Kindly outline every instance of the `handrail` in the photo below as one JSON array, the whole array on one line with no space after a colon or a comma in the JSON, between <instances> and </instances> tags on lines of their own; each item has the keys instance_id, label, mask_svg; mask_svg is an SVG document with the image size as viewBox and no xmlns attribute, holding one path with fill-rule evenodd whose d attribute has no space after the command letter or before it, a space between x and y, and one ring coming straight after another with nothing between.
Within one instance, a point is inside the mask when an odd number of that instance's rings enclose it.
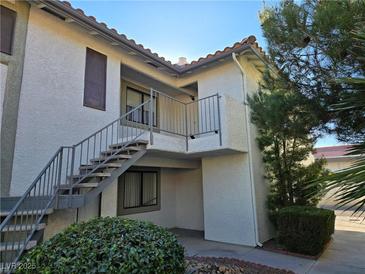
<instances>
[{"instance_id":1,"label":"handrail","mask_svg":"<svg viewBox=\"0 0 365 274\"><path fill-rule=\"evenodd\" d=\"M6 224L11 218L21 203L25 200L27 194L28 195L30 193L34 186L50 164L56 157L58 154L62 149L62 147L60 147L56 152L53 157L49 161L40 173L26 191L23 195L14 206L13 208L8 215L3 221L0 225L0 231L2 231Z\"/></svg>"},{"instance_id":2,"label":"handrail","mask_svg":"<svg viewBox=\"0 0 365 274\"><path fill-rule=\"evenodd\" d=\"M188 105L189 104L193 104L199 101L205 100L210 98L219 96L218 92L217 94L215 94L201 98L197 100L195 100L191 102L186 103L184 103Z\"/></svg>"},{"instance_id":3,"label":"handrail","mask_svg":"<svg viewBox=\"0 0 365 274\"><path fill-rule=\"evenodd\" d=\"M145 105L150 101L148 100L143 103L139 105L131 110L125 113L121 116L108 124L102 128L98 130L84 139L78 143L73 146L76 146L80 144L91 137L103 130L105 129L114 123L121 120L122 119L134 112L135 110L140 108Z\"/></svg>"},{"instance_id":4,"label":"handrail","mask_svg":"<svg viewBox=\"0 0 365 274\"><path fill-rule=\"evenodd\" d=\"M74 150L78 148L77 147L81 146L86 142L90 142L91 139L96 137L97 135L98 134L103 132L103 130L107 130L112 126L113 128L114 124L115 124L120 122L127 117L143 107L145 105L149 104L149 103L151 99L150 99L139 105L130 111L129 111L113 121L106 126L92 134L80 142L75 145L74 146ZM100 165L104 164L109 161L112 157L116 155L125 148L128 144L136 139L141 136L141 134L145 133L141 130L142 132L143 133L139 132L137 128L131 129L128 127L126 127L127 131L127 135L129 133L133 133L135 134L133 140L131 140L127 139L127 143L113 153L109 156L104 159L105 160L94 167L96 168L94 168L79 179L74 183L72 183L72 186L74 186L78 184L86 178L84 177L86 177L91 174L98 169ZM83 162L87 164L90 160L87 156L84 162L83 159L80 159L80 165L82 165L82 161ZM113 138L111 138L111 142L105 146L106 151L109 145L113 144ZM108 140L106 135L106 144ZM119 134L118 135L116 141L118 140ZM72 193L72 188L71 188L70 192ZM81 148L81 154L82 152L82 146ZM89 145L90 147L90 143L88 143ZM99 151L100 153L103 151ZM93 155L95 156L95 152ZM82 158L82 154L80 157Z\"/></svg>"},{"instance_id":5,"label":"handrail","mask_svg":"<svg viewBox=\"0 0 365 274\"><path fill-rule=\"evenodd\" d=\"M186 104L186 103L171 96L165 93L158 91L154 89L151 89L151 91L154 91L152 92L157 93L163 95L163 96L173 100L182 104Z\"/></svg>"},{"instance_id":6,"label":"handrail","mask_svg":"<svg viewBox=\"0 0 365 274\"><path fill-rule=\"evenodd\" d=\"M74 187L117 154L148 130L144 129L132 128L122 123L131 115L140 115L142 109L146 104L150 104L151 98L121 116L76 144L72 146L61 146L52 157L15 205L5 219L0 225L0 233L4 233L4 239L9 240L5 245L5 250L9 248L17 252L8 256L12 261L9 266L12 267L17 263L22 253L26 248L47 210L51 208L55 205L55 200L58 194L61 183L70 185L69 194L72 195ZM11 219L14 225L19 225L20 229L25 224L33 225L32 230L23 229L26 234L22 239L15 239L10 230L5 228L10 224ZM77 180L73 181L76 173L75 167L79 167L86 164L90 164L93 156L96 164L90 171L84 173L78 172ZM102 158L104 152L109 150L109 145L122 142L121 146L110 154ZM98 142L98 148L95 147ZM100 161L96 160L98 157Z\"/></svg>"}]
</instances>

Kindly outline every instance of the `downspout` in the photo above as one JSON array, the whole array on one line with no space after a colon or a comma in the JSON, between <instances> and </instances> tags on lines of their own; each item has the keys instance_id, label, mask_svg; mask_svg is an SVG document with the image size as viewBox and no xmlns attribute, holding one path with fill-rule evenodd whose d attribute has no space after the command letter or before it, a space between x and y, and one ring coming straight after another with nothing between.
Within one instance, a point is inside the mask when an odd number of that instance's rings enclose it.
<instances>
[{"instance_id":1,"label":"downspout","mask_svg":"<svg viewBox=\"0 0 365 274\"><path fill-rule=\"evenodd\" d=\"M232 56L233 60L237 65L241 73L242 79L243 101L244 106L245 110L246 130L247 139L248 147L249 169L250 178L251 186L251 200L253 211L254 226L255 240L256 244L260 247L262 247L262 243L259 242L258 231L257 211L256 206L256 196L254 182L252 158L251 147L251 133L249 115L248 105L246 99L247 99L247 95L246 76L243 68L237 59L236 54L232 52Z\"/></svg>"}]
</instances>

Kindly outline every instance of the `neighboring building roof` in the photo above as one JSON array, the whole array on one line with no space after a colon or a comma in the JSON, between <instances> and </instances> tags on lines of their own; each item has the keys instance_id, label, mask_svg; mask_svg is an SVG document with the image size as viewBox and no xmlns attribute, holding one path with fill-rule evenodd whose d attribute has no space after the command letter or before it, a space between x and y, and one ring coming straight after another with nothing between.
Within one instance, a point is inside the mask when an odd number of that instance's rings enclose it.
<instances>
[{"instance_id":1,"label":"neighboring building roof","mask_svg":"<svg viewBox=\"0 0 365 274\"><path fill-rule=\"evenodd\" d=\"M250 48L256 55L259 55L262 62L268 62L268 61L263 50L256 41L255 36L250 36L221 51L219 50L212 54L202 57L197 60L182 66L172 63L156 53L152 52L149 48L145 48L142 44L138 44L132 39L128 39L125 34L120 34L117 30L108 27L105 23L97 21L95 17L86 15L83 10L74 8L68 1L36 0L27 0L30 2L45 10L50 9L51 12L56 13L61 13L60 16L63 17L66 22L77 22L88 28L96 29L108 37L116 47L120 42L126 48L133 51L137 54L141 54L146 57L152 60L152 65L161 65L167 68L174 73L179 74L189 73L194 69L208 64L226 57L234 52L240 52Z\"/></svg>"},{"instance_id":2,"label":"neighboring building roof","mask_svg":"<svg viewBox=\"0 0 365 274\"><path fill-rule=\"evenodd\" d=\"M352 147L352 145L339 145L337 146L331 146L315 148L315 153L313 154L316 159L323 158L329 159L334 158L351 158L355 156L353 155L346 155Z\"/></svg>"}]
</instances>

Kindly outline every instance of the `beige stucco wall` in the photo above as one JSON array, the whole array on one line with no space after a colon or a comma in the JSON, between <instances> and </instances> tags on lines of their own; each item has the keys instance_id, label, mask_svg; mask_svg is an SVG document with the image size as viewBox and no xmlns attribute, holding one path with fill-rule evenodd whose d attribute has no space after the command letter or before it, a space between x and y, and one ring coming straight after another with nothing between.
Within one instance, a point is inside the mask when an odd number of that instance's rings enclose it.
<instances>
[{"instance_id":1,"label":"beige stucco wall","mask_svg":"<svg viewBox=\"0 0 365 274\"><path fill-rule=\"evenodd\" d=\"M121 217L126 218L149 221L167 228L181 228L197 230L204 230L203 207L202 181L200 163L198 168L187 168L181 164L179 168L162 168L160 176L160 184L161 205L160 210L136 214L124 215ZM66 209L56 210L47 217L47 225L44 233L44 239L48 239L66 228L72 223L85 221L99 216L99 196L92 201L89 201L86 205L78 209ZM117 216L117 179L102 193L100 213L102 217L109 216ZM148 161L148 166L153 166L152 161Z\"/></svg>"},{"instance_id":2,"label":"beige stucco wall","mask_svg":"<svg viewBox=\"0 0 365 274\"><path fill-rule=\"evenodd\" d=\"M231 63L226 63L195 75L189 79L176 80L122 52L115 47L104 42L91 35L87 34L72 23L67 23L37 8L32 7L30 13L26 50L25 64L17 132L11 195L20 195L32 181L57 148L61 145L71 145L113 120L120 115L120 63L126 64L166 83L176 86L193 81L198 81L200 98L219 92L222 96L221 105L223 136L223 148L227 147L240 151L246 151L247 147L244 135L244 120L242 98L242 93L239 70ZM107 87L106 108L105 112L89 108L83 106L83 94L86 47L90 47L106 55L108 59L107 64ZM213 134L206 139L190 140L192 150L197 152L219 148L219 139L217 134Z\"/></svg>"},{"instance_id":3,"label":"beige stucco wall","mask_svg":"<svg viewBox=\"0 0 365 274\"><path fill-rule=\"evenodd\" d=\"M205 239L238 244L255 246L255 237L251 189L247 153L235 155L230 155L202 158L202 165L204 213Z\"/></svg>"},{"instance_id":4,"label":"beige stucco wall","mask_svg":"<svg viewBox=\"0 0 365 274\"><path fill-rule=\"evenodd\" d=\"M176 227L188 229L199 230L204 230L204 223L203 200L202 171L201 168L197 169L179 170L177 174L176 186Z\"/></svg>"},{"instance_id":5,"label":"beige stucco wall","mask_svg":"<svg viewBox=\"0 0 365 274\"><path fill-rule=\"evenodd\" d=\"M325 167L331 171L334 172L338 171L342 169L348 168L353 164L355 159L351 158L335 158L330 159L326 159L326 163ZM337 191L338 190L334 189L325 194L325 195L319 202L318 206L322 207L335 208L337 204L338 203L334 200L337 199L333 196Z\"/></svg>"},{"instance_id":6,"label":"beige stucco wall","mask_svg":"<svg viewBox=\"0 0 365 274\"><path fill-rule=\"evenodd\" d=\"M129 215L130 218L149 220L166 227L180 227L200 230L205 229L207 239L242 244L255 245L254 204L257 209L260 239L268 239L270 232L266 212L266 186L263 176L261 156L255 143L255 131L251 131L252 146L248 148L243 91L244 85L250 93L256 91L260 74L244 58L240 58L247 76L243 82L240 71L232 61L225 62L187 77L179 79L169 76L122 52L118 49L81 30L75 25L61 21L55 17L33 7L30 13L20 108L19 114L11 195L21 195L60 145L71 145L113 120L120 115L120 63L126 64L170 85L181 86L197 81L199 89L198 97L202 98L217 93L221 95L221 111L223 148L231 148L236 154L209 157L205 155L202 161L202 169L182 170L176 171L174 165L161 170L161 211ZM89 108L83 106L84 78L86 46L107 55L107 87L106 108L105 112ZM196 152L204 152L219 149L218 135L213 134L208 136L189 141L190 148ZM116 216L116 182L104 191L102 201L102 216ZM155 151L173 149L185 150L185 140L176 138L173 142L170 137L156 135ZM253 189L250 180L247 149L251 152L255 189ZM94 208L84 214L89 217L95 213ZM162 160L156 166L164 166ZM252 195L255 190L256 204Z\"/></svg>"},{"instance_id":7,"label":"beige stucco wall","mask_svg":"<svg viewBox=\"0 0 365 274\"><path fill-rule=\"evenodd\" d=\"M11 187L11 195L20 195L38 174L58 147L62 145L72 145L116 118L120 116L120 64L124 63L167 83L174 84L176 79L170 77L122 52L115 47L107 44L93 36L86 33L71 23L67 23L33 6L30 11L24 66L24 73L20 103L14 162L13 175ZM86 46L107 55L106 111L101 111L83 106L84 78L85 66Z\"/></svg>"},{"instance_id":8,"label":"beige stucco wall","mask_svg":"<svg viewBox=\"0 0 365 274\"><path fill-rule=\"evenodd\" d=\"M349 158L339 158L337 159L327 159L327 161L325 167L330 170L333 171L337 171L341 169L344 169L349 167L353 164L355 159Z\"/></svg>"},{"instance_id":9,"label":"beige stucco wall","mask_svg":"<svg viewBox=\"0 0 365 274\"><path fill-rule=\"evenodd\" d=\"M268 218L267 211L267 203L268 185L264 177L264 167L262 161L262 156L256 142L256 130L253 124L250 124L251 147L248 147L248 142L245 115L245 106L243 100L243 88L249 96L258 91L258 84L261 79L261 73L255 69L245 56L240 56L239 61L244 70L244 80L238 67L233 62L223 63L213 68L207 69L198 74L189 76L178 80L178 84L183 85L197 80L199 88L199 97L204 97L219 92L222 96L222 112L223 146L231 147L238 151L249 151L252 158L252 165L255 199L253 199L256 209L258 236L259 241L263 242L273 237L273 228ZM208 239L250 244L254 245L254 234L247 233L244 239L239 233L241 228L254 227L254 221L243 224L235 218L230 217L229 212L235 212L239 208L238 204L232 204L229 194L225 194L220 201L211 204L204 199L206 239ZM219 184L223 184L224 180L220 182L218 172L232 171L233 166L238 170L245 171L238 176L236 170L225 177L233 184L225 191L234 191L239 195L246 196L244 207L252 209L252 196L250 192L240 193L243 187L250 184L249 168L247 159L248 153L243 157L238 157L230 154L225 160L228 166L222 166L219 160L214 161L213 158L203 158L203 174L204 197L210 200L219 199L214 191L205 193ZM219 223L229 223L229 227L237 227L236 233L227 233L223 227L219 227ZM220 203L227 212L217 215L216 207ZM215 175L204 176L211 172ZM246 216L249 212L240 212ZM211 179L212 185L208 184Z\"/></svg>"},{"instance_id":10,"label":"beige stucco wall","mask_svg":"<svg viewBox=\"0 0 365 274\"><path fill-rule=\"evenodd\" d=\"M203 209L202 192L201 169L180 169L162 168L160 173L161 205L160 210L136 214L122 215L126 218L151 221L156 224L169 228L177 227L198 230L203 230ZM101 216L117 216L117 181L115 181L103 192L102 199Z\"/></svg>"}]
</instances>

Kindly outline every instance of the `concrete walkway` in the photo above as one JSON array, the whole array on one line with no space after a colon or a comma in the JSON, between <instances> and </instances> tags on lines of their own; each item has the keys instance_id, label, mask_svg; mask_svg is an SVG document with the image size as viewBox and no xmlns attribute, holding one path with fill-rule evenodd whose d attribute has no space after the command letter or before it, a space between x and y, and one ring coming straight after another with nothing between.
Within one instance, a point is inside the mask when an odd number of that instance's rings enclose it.
<instances>
[{"instance_id":1,"label":"concrete walkway","mask_svg":"<svg viewBox=\"0 0 365 274\"><path fill-rule=\"evenodd\" d=\"M356 273L365 273L365 219L352 217L350 213L336 211L336 230L331 243L324 253L313 265L309 272L310 273L331 273L335 274Z\"/></svg>"},{"instance_id":2,"label":"concrete walkway","mask_svg":"<svg viewBox=\"0 0 365 274\"><path fill-rule=\"evenodd\" d=\"M291 270L297 273L319 273L344 274L349 273L356 274L365 273L365 220L361 225L358 221L354 222L350 216L338 216L336 222L336 231L330 244L324 253L318 260L314 260L286 255L267 251L257 248L222 243L204 240L202 232L177 229L172 230L177 236L178 240L184 245L186 251L186 255L191 256L229 257L270 266L283 269Z\"/></svg>"}]
</instances>

